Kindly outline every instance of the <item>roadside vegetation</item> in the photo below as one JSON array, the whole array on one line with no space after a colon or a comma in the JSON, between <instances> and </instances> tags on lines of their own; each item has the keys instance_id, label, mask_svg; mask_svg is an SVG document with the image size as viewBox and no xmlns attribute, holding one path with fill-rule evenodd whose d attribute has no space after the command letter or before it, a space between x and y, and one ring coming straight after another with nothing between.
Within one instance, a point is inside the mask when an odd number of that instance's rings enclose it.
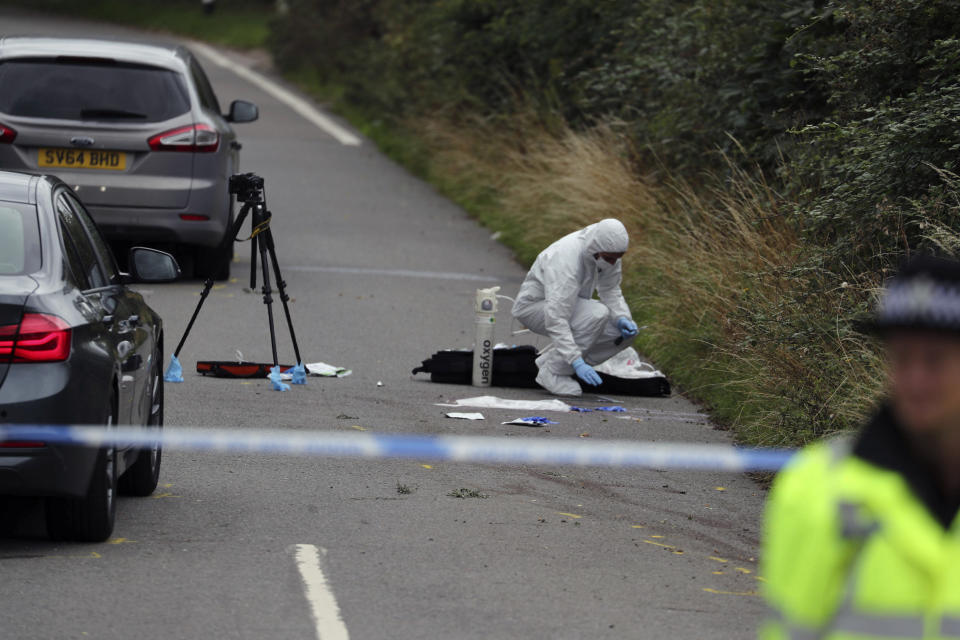
<instances>
[{"instance_id":1,"label":"roadside vegetation","mask_svg":"<svg viewBox=\"0 0 960 640\"><path fill-rule=\"evenodd\" d=\"M958 255L960 212L960 2L956 0L646 0L289 0L289 13L271 19L267 41L280 70L345 115L397 159L465 207L529 263L544 246L566 232L608 215L623 219L633 237L623 288L642 326L641 347L686 393L704 403L744 443L789 446L856 426L884 389L878 343L857 329L883 280L911 252L934 250ZM170 5L174 3L97 1L90 4Z\"/></svg>"},{"instance_id":2,"label":"roadside vegetation","mask_svg":"<svg viewBox=\"0 0 960 640\"><path fill-rule=\"evenodd\" d=\"M271 44L277 63L352 117L392 153L496 231L526 264L556 236L608 215L625 221L633 239L624 289L640 323L648 325L640 346L686 392L701 401L745 443L796 444L855 426L883 392L880 345L857 329L883 281L910 252L933 250L956 253L958 212L957 152L960 146L960 4L954 0L784 0L776 3L734 0L473 0L301 0L291 2L290 16L275 23Z\"/></svg>"},{"instance_id":3,"label":"roadside vegetation","mask_svg":"<svg viewBox=\"0 0 960 640\"><path fill-rule=\"evenodd\" d=\"M154 31L164 31L235 48L252 48L265 46L270 32L270 20L275 11L273 0L218 0L215 12L211 15L204 15L201 0L5 0L4 4L34 11L45 11L57 15L78 15L89 19L128 25Z\"/></svg>"}]
</instances>

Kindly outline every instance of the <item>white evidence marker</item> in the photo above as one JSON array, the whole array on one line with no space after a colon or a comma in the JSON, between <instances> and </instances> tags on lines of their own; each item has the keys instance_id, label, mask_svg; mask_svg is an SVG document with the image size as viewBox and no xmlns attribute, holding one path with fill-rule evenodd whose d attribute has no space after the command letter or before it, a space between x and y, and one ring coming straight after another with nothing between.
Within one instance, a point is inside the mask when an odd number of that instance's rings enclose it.
<instances>
[{"instance_id":1,"label":"white evidence marker","mask_svg":"<svg viewBox=\"0 0 960 640\"><path fill-rule=\"evenodd\" d=\"M305 595L311 609L311 614L314 621L317 640L349 640L349 635L343 620L337 603L321 565L321 554L325 555L326 551L312 544L296 544L294 548L294 557L305 587Z\"/></svg>"}]
</instances>

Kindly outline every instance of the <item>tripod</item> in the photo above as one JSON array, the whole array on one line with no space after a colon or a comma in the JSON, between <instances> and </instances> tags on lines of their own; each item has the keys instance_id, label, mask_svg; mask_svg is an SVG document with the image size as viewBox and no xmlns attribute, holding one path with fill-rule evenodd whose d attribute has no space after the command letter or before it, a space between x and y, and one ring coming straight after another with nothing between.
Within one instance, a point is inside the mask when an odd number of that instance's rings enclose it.
<instances>
[{"instance_id":1,"label":"tripod","mask_svg":"<svg viewBox=\"0 0 960 640\"><path fill-rule=\"evenodd\" d=\"M229 259L231 245L238 236L247 216L251 215L252 222L250 288L255 291L257 280L257 258L259 254L263 285L261 290L267 310L274 368L279 366L273 308L273 298L270 277L270 266L272 266L277 288L286 319L298 365L303 364L288 304L289 298L286 292L286 284L281 274L270 224L272 214L266 207L263 178L251 173L232 175L229 181L229 189L243 205L232 226L219 245L215 264L220 264ZM195 322L214 284L213 276L208 276L200 295L200 299L174 353L174 357L178 357Z\"/></svg>"}]
</instances>

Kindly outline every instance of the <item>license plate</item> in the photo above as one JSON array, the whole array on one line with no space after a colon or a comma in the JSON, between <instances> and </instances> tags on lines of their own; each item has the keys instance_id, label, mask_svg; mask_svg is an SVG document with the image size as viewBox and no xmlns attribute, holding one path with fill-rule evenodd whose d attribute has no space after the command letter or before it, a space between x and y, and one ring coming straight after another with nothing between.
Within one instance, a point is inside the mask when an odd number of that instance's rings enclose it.
<instances>
[{"instance_id":1,"label":"license plate","mask_svg":"<svg viewBox=\"0 0 960 640\"><path fill-rule=\"evenodd\" d=\"M38 167L80 169L111 170L122 171L126 169L126 153L116 151L80 149L39 148Z\"/></svg>"}]
</instances>

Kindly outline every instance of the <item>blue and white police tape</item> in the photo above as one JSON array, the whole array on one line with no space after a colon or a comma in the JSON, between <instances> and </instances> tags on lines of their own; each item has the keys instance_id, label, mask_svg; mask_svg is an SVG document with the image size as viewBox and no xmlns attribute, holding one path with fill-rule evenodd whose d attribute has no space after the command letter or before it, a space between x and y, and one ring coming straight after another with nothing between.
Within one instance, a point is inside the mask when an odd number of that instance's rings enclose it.
<instances>
[{"instance_id":1,"label":"blue and white police tape","mask_svg":"<svg viewBox=\"0 0 960 640\"><path fill-rule=\"evenodd\" d=\"M660 469L686 469L737 472L779 470L795 452L785 449L748 448L717 444L663 443L615 440L553 439L512 437L370 433L287 430L236 430L181 427L157 429L122 427L0 424L0 443L40 443L100 447L109 445L147 447L159 442L164 449L178 450L370 459L406 459L447 462L540 465L567 465L601 467L636 467Z\"/></svg>"}]
</instances>

